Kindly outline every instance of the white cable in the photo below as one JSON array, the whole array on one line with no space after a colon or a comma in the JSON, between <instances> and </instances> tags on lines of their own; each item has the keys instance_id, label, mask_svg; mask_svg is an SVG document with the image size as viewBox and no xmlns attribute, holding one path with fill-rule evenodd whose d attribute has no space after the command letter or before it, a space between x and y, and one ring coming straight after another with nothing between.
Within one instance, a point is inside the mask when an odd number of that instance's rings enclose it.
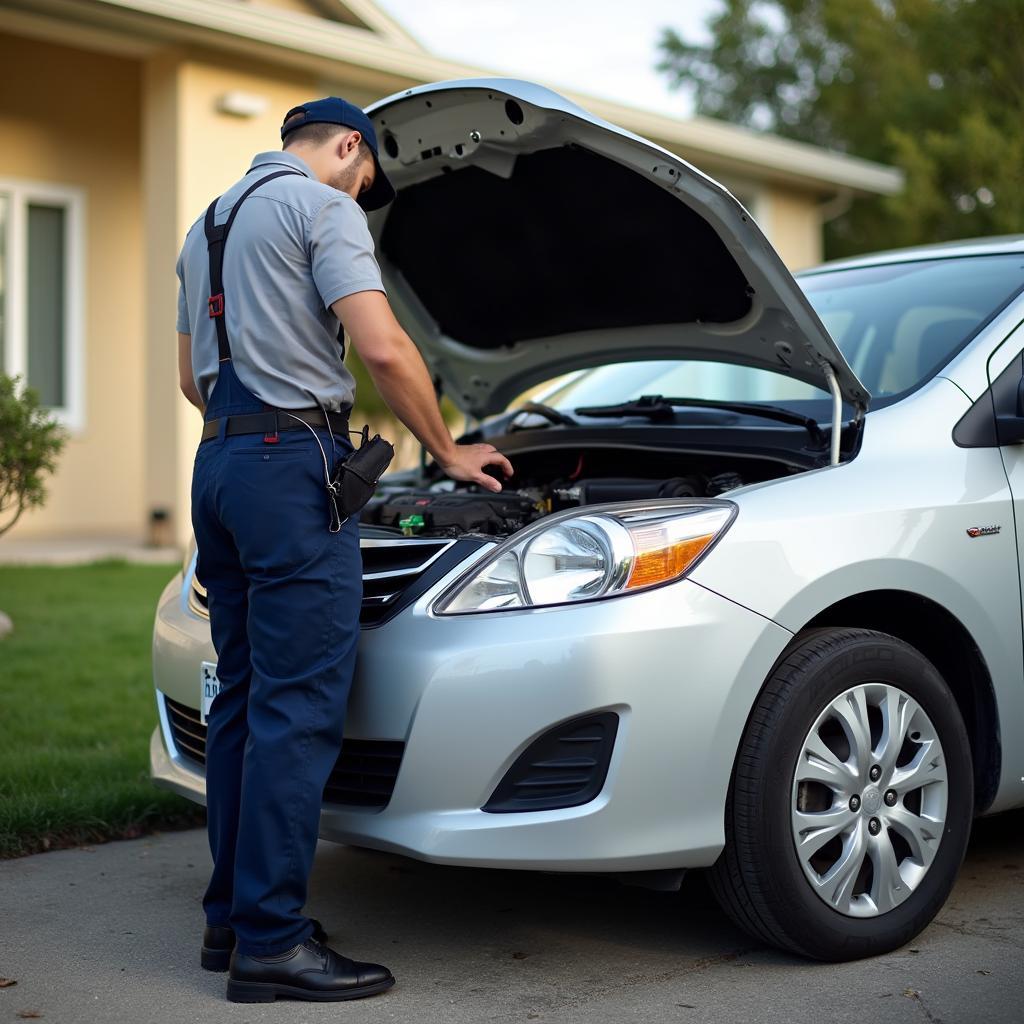
<instances>
[{"instance_id":1,"label":"white cable","mask_svg":"<svg viewBox=\"0 0 1024 1024\"><path fill-rule=\"evenodd\" d=\"M308 429L314 437L321 452L325 476L325 483L329 490L333 490L333 485L330 476L330 472L325 450L316 432L311 425L300 417L284 411L284 414L302 424Z\"/></svg>"},{"instance_id":2,"label":"white cable","mask_svg":"<svg viewBox=\"0 0 1024 1024\"><path fill-rule=\"evenodd\" d=\"M321 453L324 468L325 480L325 485L334 508L335 514L329 526L329 532L337 533L348 520L349 516L342 520L338 511L337 500L337 487L331 479L325 450L316 432L310 424L303 419L283 410L284 414L300 423L310 430L316 441ZM331 429L328 419L327 430ZM339 522L335 528L334 519ZM332 445L333 443L333 431L332 433Z\"/></svg>"}]
</instances>

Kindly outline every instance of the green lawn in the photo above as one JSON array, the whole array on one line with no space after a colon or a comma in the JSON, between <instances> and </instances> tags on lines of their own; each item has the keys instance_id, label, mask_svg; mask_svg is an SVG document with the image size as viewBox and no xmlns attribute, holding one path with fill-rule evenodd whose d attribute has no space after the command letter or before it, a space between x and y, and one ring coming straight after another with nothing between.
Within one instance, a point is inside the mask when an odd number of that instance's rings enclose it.
<instances>
[{"instance_id":1,"label":"green lawn","mask_svg":"<svg viewBox=\"0 0 1024 1024\"><path fill-rule=\"evenodd\" d=\"M148 742L157 719L150 665L151 632L157 596L176 569L174 565L146 566L113 562L66 568L0 566L0 608L12 616L15 632L0 641L0 857L16 856L50 848L138 835L145 831L201 823L203 810L183 799L153 786L148 777Z\"/></svg>"}]
</instances>

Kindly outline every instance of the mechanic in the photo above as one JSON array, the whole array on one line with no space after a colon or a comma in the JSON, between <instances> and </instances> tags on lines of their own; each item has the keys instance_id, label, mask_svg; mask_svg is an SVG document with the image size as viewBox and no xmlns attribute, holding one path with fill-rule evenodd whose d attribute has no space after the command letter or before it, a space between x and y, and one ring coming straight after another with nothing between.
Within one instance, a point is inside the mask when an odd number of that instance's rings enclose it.
<instances>
[{"instance_id":1,"label":"mechanic","mask_svg":"<svg viewBox=\"0 0 1024 1024\"><path fill-rule=\"evenodd\" d=\"M228 971L227 996L234 1001L271 1001L279 996L320 1001L356 998L384 991L395 982L387 967L351 960L327 946L323 927L303 913L324 788L339 753L357 646L362 585L357 513L331 530L325 476L328 454L341 459L355 451L347 430L355 384L343 361L346 332L383 398L449 477L500 492L501 484L486 468L511 476L511 465L491 444L456 445L440 415L435 391L421 356L392 313L384 290L365 213L386 206L396 193L380 167L374 126L360 108L332 96L291 109L281 129L284 150L258 154L248 172L192 224L179 257L178 356L181 391L205 416L192 481L192 518L199 555L197 576L206 589L220 688L209 707L206 746L208 833L214 868L203 899L206 921L201 957L204 968Z\"/></svg>"}]
</instances>

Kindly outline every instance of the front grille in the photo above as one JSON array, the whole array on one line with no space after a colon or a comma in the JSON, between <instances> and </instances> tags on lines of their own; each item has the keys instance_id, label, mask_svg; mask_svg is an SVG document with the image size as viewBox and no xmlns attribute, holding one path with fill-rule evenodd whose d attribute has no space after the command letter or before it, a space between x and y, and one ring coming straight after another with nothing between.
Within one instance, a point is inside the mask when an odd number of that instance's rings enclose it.
<instances>
[{"instance_id":1,"label":"front grille","mask_svg":"<svg viewBox=\"0 0 1024 1024\"><path fill-rule=\"evenodd\" d=\"M363 539L360 544L363 564L363 598L360 613L360 625L365 627L378 625L390 617L405 592L415 584L429 567L454 543L450 540L434 540L413 538L377 539Z\"/></svg>"},{"instance_id":2,"label":"front grille","mask_svg":"<svg viewBox=\"0 0 1024 1024\"><path fill-rule=\"evenodd\" d=\"M363 538L360 543L363 566L363 599L360 612L360 625L364 627L377 626L391 617L414 586L455 542L449 539L396 538L391 539ZM206 590L193 574L188 601L190 609L200 617L208 618L208 603ZM463 558L475 544L460 544L460 554Z\"/></svg>"},{"instance_id":3,"label":"front grille","mask_svg":"<svg viewBox=\"0 0 1024 1024\"><path fill-rule=\"evenodd\" d=\"M206 736L207 726L201 723L199 710L188 707L164 696L164 700L173 738L179 753L201 765L205 765Z\"/></svg>"},{"instance_id":4,"label":"front grille","mask_svg":"<svg viewBox=\"0 0 1024 1024\"><path fill-rule=\"evenodd\" d=\"M604 785L617 731L618 715L611 711L570 719L550 729L529 745L506 773L482 810L498 813L559 809L581 805L595 798Z\"/></svg>"},{"instance_id":5,"label":"front grille","mask_svg":"<svg viewBox=\"0 0 1024 1024\"><path fill-rule=\"evenodd\" d=\"M326 785L323 796L324 801L341 805L382 808L388 804L392 794L404 751L403 741L346 739ZM201 766L206 762L206 726L201 723L198 710L163 696L174 744L182 756Z\"/></svg>"}]
</instances>

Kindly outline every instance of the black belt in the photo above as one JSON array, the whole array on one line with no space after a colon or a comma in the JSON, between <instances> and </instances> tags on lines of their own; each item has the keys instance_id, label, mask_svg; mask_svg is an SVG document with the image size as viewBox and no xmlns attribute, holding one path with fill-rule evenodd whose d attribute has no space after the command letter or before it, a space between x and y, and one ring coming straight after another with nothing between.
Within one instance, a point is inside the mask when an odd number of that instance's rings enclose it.
<instances>
[{"instance_id":1,"label":"black belt","mask_svg":"<svg viewBox=\"0 0 1024 1024\"><path fill-rule=\"evenodd\" d=\"M329 427L333 433L348 435L348 412L328 412L325 419L325 413L318 409L306 410L284 410L226 416L225 435L254 434L274 435L280 431L303 428L304 424L313 427ZM214 419L206 422L202 431L201 442L219 436L222 419Z\"/></svg>"}]
</instances>

